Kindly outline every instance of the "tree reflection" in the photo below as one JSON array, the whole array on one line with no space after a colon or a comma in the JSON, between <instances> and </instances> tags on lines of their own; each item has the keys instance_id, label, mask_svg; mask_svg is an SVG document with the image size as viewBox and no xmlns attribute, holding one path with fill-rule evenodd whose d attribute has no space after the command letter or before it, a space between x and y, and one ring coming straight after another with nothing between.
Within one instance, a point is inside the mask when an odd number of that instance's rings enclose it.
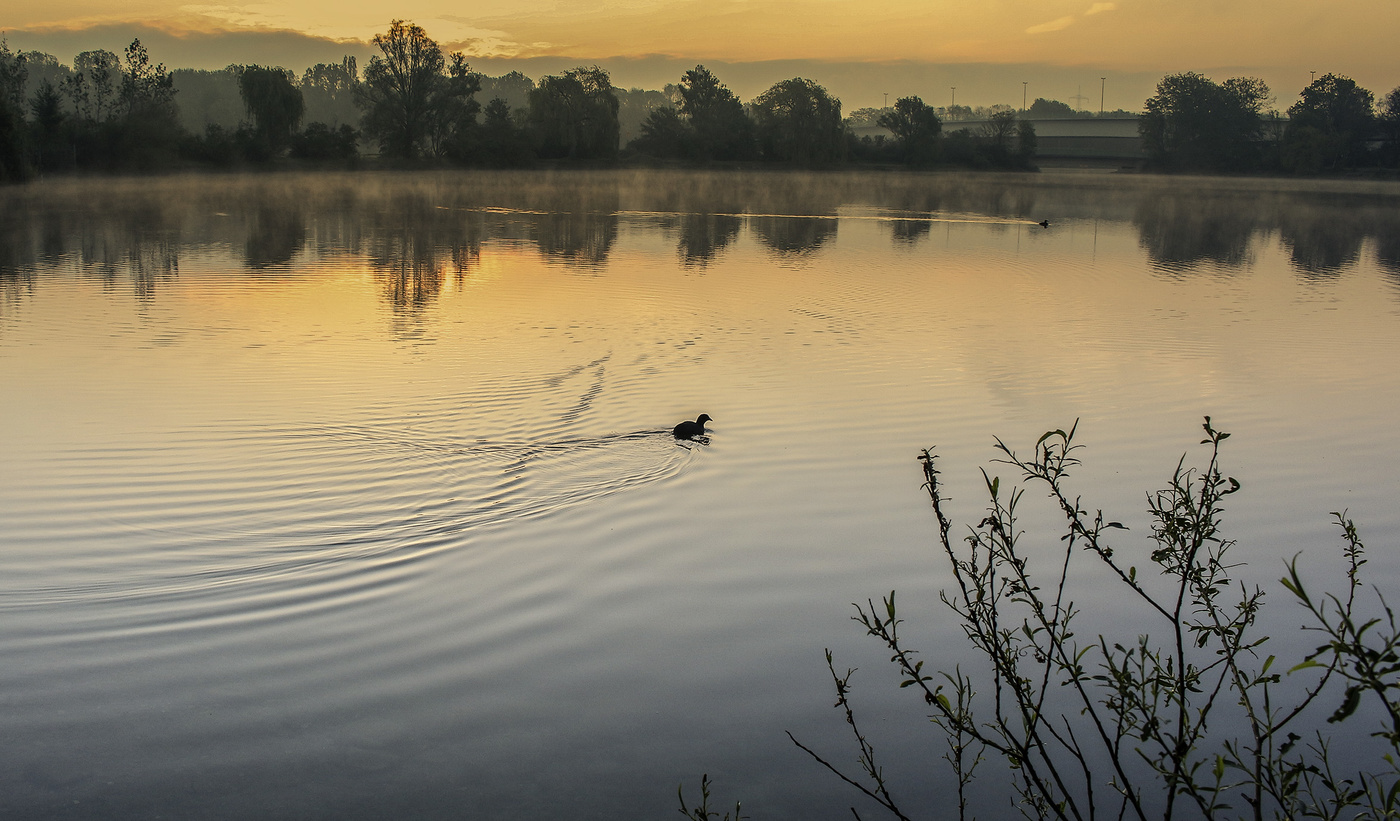
<instances>
[{"instance_id":1,"label":"tree reflection","mask_svg":"<svg viewBox=\"0 0 1400 821\"><path fill-rule=\"evenodd\" d=\"M176 178L45 183L0 191L0 280L11 302L33 287L35 269L62 266L108 287L129 286L146 299L178 273L186 249L225 250L248 271L297 270L298 255L364 261L373 270L385 302L400 314L420 312L439 298L452 276L462 277L480 263L484 242L493 239L519 247L533 245L549 262L582 268L605 266L619 239L621 214L667 214L646 224L668 231L683 266L704 266L738 244L745 223L760 247L783 257L811 254L836 241L842 209L853 207L892 217L880 229L894 246L912 246L930 235L935 217L1001 217L1006 231L1014 220L1046 218L1057 225L1094 219L1112 225L1130 217L1141 249L1158 271L1173 275L1203 266L1227 270L1249 265L1260 249L1279 247L1303 277L1334 277L1365 259L1400 279L1400 211L1388 186L1340 181L1054 176L783 174L717 171L543 172L504 171L443 174L256 176L210 180Z\"/></svg>"},{"instance_id":2,"label":"tree reflection","mask_svg":"<svg viewBox=\"0 0 1400 821\"><path fill-rule=\"evenodd\" d=\"M1384 233L1377 237L1376 244L1377 263L1388 273L1397 279L1397 283L1400 283L1400 225L1394 230Z\"/></svg>"},{"instance_id":3,"label":"tree reflection","mask_svg":"<svg viewBox=\"0 0 1400 821\"><path fill-rule=\"evenodd\" d=\"M1251 238L1258 225L1257 211L1234 198L1203 197L1199 195L1166 193L1159 195L1147 195L1140 202L1134 217L1139 229L1139 244L1148 254L1151 261L1168 270L1181 271L1205 263L1228 267L1238 267L1251 262Z\"/></svg>"},{"instance_id":4,"label":"tree reflection","mask_svg":"<svg viewBox=\"0 0 1400 821\"><path fill-rule=\"evenodd\" d=\"M441 295L449 269L459 277L480 261L482 239L487 233L481 212L439 204L421 192L413 192L393 198L390 208L365 214L368 224L365 234L368 260L376 275L384 298L396 312L418 314Z\"/></svg>"},{"instance_id":5,"label":"tree reflection","mask_svg":"<svg viewBox=\"0 0 1400 821\"><path fill-rule=\"evenodd\" d=\"M888 222L892 242L897 246L912 246L929 235L932 227L932 219L898 219Z\"/></svg>"},{"instance_id":6,"label":"tree reflection","mask_svg":"<svg viewBox=\"0 0 1400 821\"><path fill-rule=\"evenodd\" d=\"M762 243L782 255L809 254L837 235L838 221L833 217L767 216L750 217L750 227Z\"/></svg>"},{"instance_id":7,"label":"tree reflection","mask_svg":"<svg viewBox=\"0 0 1400 821\"><path fill-rule=\"evenodd\" d=\"M244 255L246 265L251 268L260 269L287 263L303 246L306 236L306 220L299 208L284 205L283 207L258 207L253 218L249 223Z\"/></svg>"},{"instance_id":8,"label":"tree reflection","mask_svg":"<svg viewBox=\"0 0 1400 821\"><path fill-rule=\"evenodd\" d=\"M743 219L732 215L700 214L682 214L678 221L679 235L677 250L683 264L687 266L705 265L738 237Z\"/></svg>"},{"instance_id":9,"label":"tree reflection","mask_svg":"<svg viewBox=\"0 0 1400 821\"><path fill-rule=\"evenodd\" d=\"M1361 253L1361 247L1368 232L1363 216L1350 209L1322 209L1310 207L1293 209L1283 215L1280 227L1280 238L1284 247L1288 249L1290 260L1299 273L1309 279L1323 279L1336 277L1342 269L1356 263Z\"/></svg>"},{"instance_id":10,"label":"tree reflection","mask_svg":"<svg viewBox=\"0 0 1400 821\"><path fill-rule=\"evenodd\" d=\"M590 211L537 214L532 226L531 236L544 256L553 260L592 267L604 265L618 232L618 217L615 211L602 213Z\"/></svg>"}]
</instances>

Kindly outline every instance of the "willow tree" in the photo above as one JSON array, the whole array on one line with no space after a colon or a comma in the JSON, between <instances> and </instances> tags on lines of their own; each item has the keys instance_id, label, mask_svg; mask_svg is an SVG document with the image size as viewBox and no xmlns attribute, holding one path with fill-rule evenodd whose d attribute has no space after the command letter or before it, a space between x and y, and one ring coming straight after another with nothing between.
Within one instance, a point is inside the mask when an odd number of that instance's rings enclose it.
<instances>
[{"instance_id":1,"label":"willow tree","mask_svg":"<svg viewBox=\"0 0 1400 821\"><path fill-rule=\"evenodd\" d=\"M240 94L248 114L253 121L256 138L275 156L288 147L301 121L304 109L303 93L294 84L294 74L284 69L251 65L241 68L238 77Z\"/></svg>"}]
</instances>

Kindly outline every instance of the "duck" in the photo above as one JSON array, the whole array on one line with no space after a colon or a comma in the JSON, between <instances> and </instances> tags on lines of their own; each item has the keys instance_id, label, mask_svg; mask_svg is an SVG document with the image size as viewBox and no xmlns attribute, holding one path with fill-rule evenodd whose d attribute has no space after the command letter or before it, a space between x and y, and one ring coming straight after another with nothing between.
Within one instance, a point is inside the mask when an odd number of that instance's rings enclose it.
<instances>
[{"instance_id":1,"label":"duck","mask_svg":"<svg viewBox=\"0 0 1400 821\"><path fill-rule=\"evenodd\" d=\"M673 430L673 435L679 439L688 439L705 434L705 423L709 421L713 421L709 415L703 413L694 421L684 421L676 425Z\"/></svg>"},{"instance_id":2,"label":"duck","mask_svg":"<svg viewBox=\"0 0 1400 821\"><path fill-rule=\"evenodd\" d=\"M1045 219L1035 224L1047 229L1050 225L1049 219Z\"/></svg>"}]
</instances>

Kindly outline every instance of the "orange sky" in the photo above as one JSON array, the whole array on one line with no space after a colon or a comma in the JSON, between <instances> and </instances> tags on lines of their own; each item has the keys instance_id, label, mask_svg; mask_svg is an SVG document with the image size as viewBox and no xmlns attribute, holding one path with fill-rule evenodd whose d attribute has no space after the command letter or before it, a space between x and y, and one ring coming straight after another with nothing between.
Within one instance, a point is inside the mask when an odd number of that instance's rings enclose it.
<instances>
[{"instance_id":1,"label":"orange sky","mask_svg":"<svg viewBox=\"0 0 1400 821\"><path fill-rule=\"evenodd\" d=\"M110 0L9 0L0 20L15 48L41 48L61 32L94 27L152 26L170 33L207 32L242 36L245 42L281 35L286 56L275 62L295 68L311 62L295 53L289 33L333 40L366 40L395 16L415 21L437 40L479 58L567 58L577 63L656 54L690 62L820 61L839 64L897 61L937 65L978 64L1084 68L1081 84L1096 85L1101 74L1140 73L1147 77L1194 69L1221 78L1243 74L1262 76L1275 87L1285 108L1313 71L1346 74L1380 94L1400 84L1400 58L1395 58L1394 33L1400 30L1400 0L1027 0L887 0L621 0L481 0L468 6L448 0L415 0L393 4L330 0L237 3L170 0L124 0L116 11ZM1009 75L998 82L1019 92ZM1062 100L1071 91L1047 95ZM164 59L173 66L190 60Z\"/></svg>"}]
</instances>

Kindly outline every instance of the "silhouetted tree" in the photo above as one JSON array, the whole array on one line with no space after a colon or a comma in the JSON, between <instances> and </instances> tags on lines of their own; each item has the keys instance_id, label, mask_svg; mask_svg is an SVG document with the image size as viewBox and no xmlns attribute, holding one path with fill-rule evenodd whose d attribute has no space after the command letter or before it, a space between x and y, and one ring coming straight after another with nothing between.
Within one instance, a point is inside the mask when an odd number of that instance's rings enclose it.
<instances>
[{"instance_id":1,"label":"silhouetted tree","mask_svg":"<svg viewBox=\"0 0 1400 821\"><path fill-rule=\"evenodd\" d=\"M1017 164L1026 169L1035 169L1035 158L1038 147L1038 140L1034 125L1028 120L1020 120L1017 126L1016 153Z\"/></svg>"},{"instance_id":2,"label":"silhouetted tree","mask_svg":"<svg viewBox=\"0 0 1400 821\"><path fill-rule=\"evenodd\" d=\"M479 151L476 161L487 165L501 167L515 167L527 165L534 159L526 135L516 122L509 105L503 98L494 98L485 106L480 130Z\"/></svg>"},{"instance_id":3,"label":"silhouetted tree","mask_svg":"<svg viewBox=\"0 0 1400 821\"><path fill-rule=\"evenodd\" d=\"M1059 119L1080 118L1088 116L1085 112L1076 111L1067 104L1060 101L1037 98L1031 105L1027 111L1027 116L1031 118L1048 119Z\"/></svg>"},{"instance_id":4,"label":"silhouetted tree","mask_svg":"<svg viewBox=\"0 0 1400 821\"><path fill-rule=\"evenodd\" d=\"M1374 95L1349 78L1328 73L1316 79L1302 91L1300 99L1288 109L1289 121L1285 132L1283 153L1284 165L1291 170L1313 173L1325 170L1338 170L1356 165L1363 161L1366 153L1366 144L1375 128Z\"/></svg>"},{"instance_id":5,"label":"silhouetted tree","mask_svg":"<svg viewBox=\"0 0 1400 821\"><path fill-rule=\"evenodd\" d=\"M120 163L149 169L166 164L175 153L182 134L179 122L172 76L162 63L152 63L144 46L136 39L125 49L120 86L118 90L118 107L121 129L120 152L117 158Z\"/></svg>"},{"instance_id":6,"label":"silhouetted tree","mask_svg":"<svg viewBox=\"0 0 1400 821\"><path fill-rule=\"evenodd\" d=\"M67 137L65 126L66 117L62 109L62 99L56 88L49 82L44 82L34 94L30 102L32 139L35 161L41 171L52 171L61 169L71 165L71 145Z\"/></svg>"},{"instance_id":7,"label":"silhouetted tree","mask_svg":"<svg viewBox=\"0 0 1400 821\"><path fill-rule=\"evenodd\" d=\"M383 54L372 57L359 90L360 105L365 109L364 128L367 135L378 141L382 152L391 156L411 159L424 155L434 156L459 151L474 124L478 106L473 97L480 83L461 55L454 55L449 64L438 45L417 25L394 19L388 32L374 37L373 42Z\"/></svg>"},{"instance_id":8,"label":"silhouetted tree","mask_svg":"<svg viewBox=\"0 0 1400 821\"><path fill-rule=\"evenodd\" d=\"M1213 170L1243 170L1258 167L1263 122L1261 113L1271 94L1262 80L1251 78L1232 78L1219 85L1199 74L1188 72L1165 77L1157 86L1157 94L1147 100L1139 127L1150 161L1163 168Z\"/></svg>"},{"instance_id":9,"label":"silhouetted tree","mask_svg":"<svg viewBox=\"0 0 1400 821\"><path fill-rule=\"evenodd\" d=\"M250 65L241 69L238 79L240 94L248 114L252 120L256 139L266 146L269 155L276 156L290 146L292 136L299 126L304 108L302 92L293 84L293 74L285 69Z\"/></svg>"},{"instance_id":10,"label":"silhouetted tree","mask_svg":"<svg viewBox=\"0 0 1400 821\"><path fill-rule=\"evenodd\" d=\"M1015 164L1016 154L1014 150L1015 139L1018 132L1018 120L1014 111L1007 110L993 113L985 123L978 127L975 136L989 163L996 167L1009 167Z\"/></svg>"},{"instance_id":11,"label":"silhouetted tree","mask_svg":"<svg viewBox=\"0 0 1400 821\"><path fill-rule=\"evenodd\" d=\"M911 164L924 165L936 162L939 157L939 141L942 124L935 111L917 96L898 98L893 109L879 115L876 123L892 132L899 145L903 161Z\"/></svg>"},{"instance_id":12,"label":"silhouetted tree","mask_svg":"<svg viewBox=\"0 0 1400 821\"><path fill-rule=\"evenodd\" d=\"M624 144L640 135L642 125L653 112L663 108L673 107L673 103L666 94L660 91L635 88L625 90L615 88L614 93L619 102L618 112L619 136L619 145Z\"/></svg>"},{"instance_id":13,"label":"silhouetted tree","mask_svg":"<svg viewBox=\"0 0 1400 821\"><path fill-rule=\"evenodd\" d=\"M606 71L595 66L572 69L559 76L542 77L530 96L529 121L540 157L582 159L610 159L617 156L619 132L617 115L619 104Z\"/></svg>"},{"instance_id":14,"label":"silhouetted tree","mask_svg":"<svg viewBox=\"0 0 1400 821\"><path fill-rule=\"evenodd\" d=\"M304 118L309 122L320 122L333 126L344 124L355 126L359 122L360 112L356 102L356 91L360 81L356 58L347 54L339 64L319 63L305 70L300 81L300 87L304 102Z\"/></svg>"},{"instance_id":15,"label":"silhouetted tree","mask_svg":"<svg viewBox=\"0 0 1400 821\"><path fill-rule=\"evenodd\" d=\"M689 147L692 157L698 160L738 160L751 158L755 152L753 123L747 115L737 96L702 65L697 65L695 69L686 71L676 89L680 98L678 109L693 131L694 138Z\"/></svg>"},{"instance_id":16,"label":"silhouetted tree","mask_svg":"<svg viewBox=\"0 0 1400 821\"><path fill-rule=\"evenodd\" d=\"M690 156L695 138L693 130L674 107L666 107L653 110L641 125L641 134L629 143L630 148L655 157L678 158Z\"/></svg>"},{"instance_id":17,"label":"silhouetted tree","mask_svg":"<svg viewBox=\"0 0 1400 821\"><path fill-rule=\"evenodd\" d=\"M513 110L522 111L526 109L529 103L529 96L535 85L534 81L518 71L513 71L496 78L482 76L480 95L482 99L491 99L500 98Z\"/></svg>"},{"instance_id":18,"label":"silhouetted tree","mask_svg":"<svg viewBox=\"0 0 1400 821\"><path fill-rule=\"evenodd\" d=\"M291 137L290 150L291 156L300 159L317 161L352 162L358 158L358 148L359 132L349 125L343 123L336 127L320 122L312 122L307 125L303 131Z\"/></svg>"},{"instance_id":19,"label":"silhouetted tree","mask_svg":"<svg viewBox=\"0 0 1400 821\"><path fill-rule=\"evenodd\" d=\"M24 130L24 91L27 74L25 56L11 52L6 41L0 37L0 182L22 179L28 175L27 164L24 160L23 144Z\"/></svg>"},{"instance_id":20,"label":"silhouetted tree","mask_svg":"<svg viewBox=\"0 0 1400 821\"><path fill-rule=\"evenodd\" d=\"M109 122L115 115L121 74L119 58L114 53L104 50L93 50L80 53L74 59L73 73L62 89L72 104L78 117L90 123Z\"/></svg>"},{"instance_id":21,"label":"silhouetted tree","mask_svg":"<svg viewBox=\"0 0 1400 821\"><path fill-rule=\"evenodd\" d=\"M474 96L480 89L480 76L472 71L462 54L453 54L448 62L447 75L439 87L431 111L430 145L435 155L446 156L460 162L468 161L476 154L479 135L476 117L481 107Z\"/></svg>"},{"instance_id":22,"label":"silhouetted tree","mask_svg":"<svg viewBox=\"0 0 1400 821\"><path fill-rule=\"evenodd\" d=\"M826 89L813 81L802 78L792 78L775 84L756 98L750 106L761 154L765 159L802 165L820 165L833 163L843 159L845 140L840 101L830 96Z\"/></svg>"},{"instance_id":23,"label":"silhouetted tree","mask_svg":"<svg viewBox=\"0 0 1400 821\"><path fill-rule=\"evenodd\" d=\"M1400 86L1389 92L1382 100L1379 107L1379 122L1384 139L1382 150L1382 156L1385 163L1392 167L1400 165Z\"/></svg>"}]
</instances>

